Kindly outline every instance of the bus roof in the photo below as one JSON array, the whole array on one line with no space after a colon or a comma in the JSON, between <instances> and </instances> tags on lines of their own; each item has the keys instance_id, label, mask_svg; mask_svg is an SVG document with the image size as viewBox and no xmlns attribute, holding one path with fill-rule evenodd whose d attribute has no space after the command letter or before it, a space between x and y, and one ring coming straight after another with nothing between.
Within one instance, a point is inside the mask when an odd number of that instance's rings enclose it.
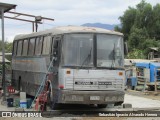
<instances>
[{"instance_id":1,"label":"bus roof","mask_svg":"<svg viewBox=\"0 0 160 120\"><path fill-rule=\"evenodd\" d=\"M44 31L36 32L28 34L21 34L16 36L14 40L24 39L27 38L41 35L48 34L54 35L58 34L69 33L102 33L111 34L123 36L123 34L122 33L111 30L104 29L100 28L93 27L79 26L66 26L64 27L57 27L50 29L48 29Z\"/></svg>"}]
</instances>

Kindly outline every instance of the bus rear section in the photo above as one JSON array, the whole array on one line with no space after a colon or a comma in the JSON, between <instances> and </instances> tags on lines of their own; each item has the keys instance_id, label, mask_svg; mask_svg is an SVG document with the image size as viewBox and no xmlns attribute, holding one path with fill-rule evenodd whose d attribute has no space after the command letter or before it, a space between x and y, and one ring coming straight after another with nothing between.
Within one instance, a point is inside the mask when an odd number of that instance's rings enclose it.
<instances>
[{"instance_id":1,"label":"bus rear section","mask_svg":"<svg viewBox=\"0 0 160 120\"><path fill-rule=\"evenodd\" d=\"M122 104L124 100L124 71L122 70L93 70L73 69L60 69L59 72L59 80L61 86L64 86L64 88L60 90L59 104L60 103L80 104L97 104L101 105L114 104Z\"/></svg>"}]
</instances>

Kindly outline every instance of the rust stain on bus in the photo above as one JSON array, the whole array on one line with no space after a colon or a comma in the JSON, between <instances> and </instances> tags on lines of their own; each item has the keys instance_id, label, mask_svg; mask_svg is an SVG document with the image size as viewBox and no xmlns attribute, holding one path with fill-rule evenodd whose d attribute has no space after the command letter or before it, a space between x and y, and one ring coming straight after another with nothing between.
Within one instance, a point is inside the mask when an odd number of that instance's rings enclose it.
<instances>
[{"instance_id":1,"label":"rust stain on bus","mask_svg":"<svg viewBox=\"0 0 160 120\"><path fill-rule=\"evenodd\" d=\"M31 60L15 60L12 62L20 62L31 63L35 63Z\"/></svg>"}]
</instances>

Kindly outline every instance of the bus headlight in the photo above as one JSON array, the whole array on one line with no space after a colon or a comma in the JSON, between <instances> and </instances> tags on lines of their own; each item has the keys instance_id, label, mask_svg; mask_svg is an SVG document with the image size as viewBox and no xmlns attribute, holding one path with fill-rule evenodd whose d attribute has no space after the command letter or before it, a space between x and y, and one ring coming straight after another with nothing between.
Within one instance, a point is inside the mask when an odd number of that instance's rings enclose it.
<instances>
[{"instance_id":1,"label":"bus headlight","mask_svg":"<svg viewBox=\"0 0 160 120\"><path fill-rule=\"evenodd\" d=\"M117 97L115 96L108 96L110 97L106 97L105 100L106 101L112 102L113 101L117 101Z\"/></svg>"},{"instance_id":2,"label":"bus headlight","mask_svg":"<svg viewBox=\"0 0 160 120\"><path fill-rule=\"evenodd\" d=\"M118 99L118 101L124 101L124 97L123 96L119 96Z\"/></svg>"}]
</instances>

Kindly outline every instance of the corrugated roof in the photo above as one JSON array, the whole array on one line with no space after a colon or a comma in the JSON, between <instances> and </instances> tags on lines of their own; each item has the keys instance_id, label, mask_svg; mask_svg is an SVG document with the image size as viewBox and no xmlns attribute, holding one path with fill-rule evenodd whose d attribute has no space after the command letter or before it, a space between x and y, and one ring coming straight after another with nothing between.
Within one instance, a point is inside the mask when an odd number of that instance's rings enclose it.
<instances>
[{"instance_id":1,"label":"corrugated roof","mask_svg":"<svg viewBox=\"0 0 160 120\"><path fill-rule=\"evenodd\" d=\"M148 47L153 50L158 51L158 47Z\"/></svg>"},{"instance_id":2,"label":"corrugated roof","mask_svg":"<svg viewBox=\"0 0 160 120\"><path fill-rule=\"evenodd\" d=\"M0 2L0 9L3 9L5 13L6 12L10 10L15 8L17 6L15 4L11 4L5 3ZM0 14L1 14L1 13L0 12Z\"/></svg>"}]
</instances>

